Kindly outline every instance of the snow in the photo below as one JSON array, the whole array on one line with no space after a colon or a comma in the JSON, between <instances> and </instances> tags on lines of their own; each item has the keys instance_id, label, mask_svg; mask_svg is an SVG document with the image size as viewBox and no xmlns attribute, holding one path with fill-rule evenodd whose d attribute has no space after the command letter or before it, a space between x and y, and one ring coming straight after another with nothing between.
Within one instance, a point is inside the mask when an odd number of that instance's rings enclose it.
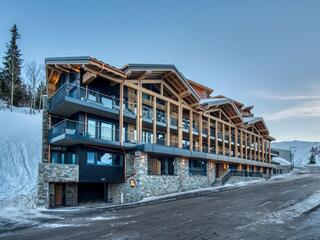
<instances>
[{"instance_id":1,"label":"snow","mask_svg":"<svg viewBox=\"0 0 320 240\"><path fill-rule=\"evenodd\" d=\"M280 164L282 166L291 166L292 164L292 163L281 157L273 157L272 160L272 162Z\"/></svg>"},{"instance_id":2,"label":"snow","mask_svg":"<svg viewBox=\"0 0 320 240\"><path fill-rule=\"evenodd\" d=\"M308 165L311 147L318 147L319 150L320 148L320 142L316 142L296 141L285 141L283 142L273 142L272 145L273 148L284 149L290 150L290 148L291 148L293 155L294 166L304 166ZM320 154L316 156L316 164L314 165L320 166Z\"/></svg>"},{"instance_id":3,"label":"snow","mask_svg":"<svg viewBox=\"0 0 320 240\"><path fill-rule=\"evenodd\" d=\"M320 192L316 192L299 202L275 212L269 213L267 214L265 218L260 221L259 223L266 224L282 224L289 221L294 218L298 217L303 214L319 206L320 204Z\"/></svg>"},{"instance_id":4,"label":"snow","mask_svg":"<svg viewBox=\"0 0 320 240\"><path fill-rule=\"evenodd\" d=\"M0 228L2 221L10 219L15 219L15 221L27 221L31 218L38 217L40 213L34 209L36 197L36 188L38 164L41 158L41 112L33 115L28 114L29 108L13 108L13 112L7 109L0 110L0 198Z\"/></svg>"}]
</instances>

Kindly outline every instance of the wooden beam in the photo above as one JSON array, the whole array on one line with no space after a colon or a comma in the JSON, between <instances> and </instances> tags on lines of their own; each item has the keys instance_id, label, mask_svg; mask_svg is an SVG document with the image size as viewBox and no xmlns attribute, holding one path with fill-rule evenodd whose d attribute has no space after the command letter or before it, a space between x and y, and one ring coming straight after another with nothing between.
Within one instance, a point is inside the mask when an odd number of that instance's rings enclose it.
<instances>
[{"instance_id":1,"label":"wooden beam","mask_svg":"<svg viewBox=\"0 0 320 240\"><path fill-rule=\"evenodd\" d=\"M169 147L170 145L170 127L171 123L170 120L171 122L170 116L171 118L170 109L170 102L166 102L166 112L167 124L166 129L167 135L166 133L167 137L167 143L166 143Z\"/></svg>"},{"instance_id":2,"label":"wooden beam","mask_svg":"<svg viewBox=\"0 0 320 240\"><path fill-rule=\"evenodd\" d=\"M189 110L189 136L190 146L190 150L193 151L193 111L191 110Z\"/></svg>"},{"instance_id":3,"label":"wooden beam","mask_svg":"<svg viewBox=\"0 0 320 240\"><path fill-rule=\"evenodd\" d=\"M124 138L123 127L124 126L123 121L123 110L124 94L124 86L122 82L120 85L120 91L119 89L120 93L119 92L120 99L119 120L119 137L120 145L123 145Z\"/></svg>"},{"instance_id":4,"label":"wooden beam","mask_svg":"<svg viewBox=\"0 0 320 240\"><path fill-rule=\"evenodd\" d=\"M234 129L235 135L235 141L234 145L235 157L239 158L238 157L238 129L236 128Z\"/></svg>"},{"instance_id":5,"label":"wooden beam","mask_svg":"<svg viewBox=\"0 0 320 240\"><path fill-rule=\"evenodd\" d=\"M182 131L182 125L183 109L181 99L179 99L180 105L179 103L178 112L178 147L181 148L182 148L182 142L183 138Z\"/></svg>"},{"instance_id":6,"label":"wooden beam","mask_svg":"<svg viewBox=\"0 0 320 240\"><path fill-rule=\"evenodd\" d=\"M222 150L224 156L225 154L225 125L226 124L222 123Z\"/></svg>"},{"instance_id":7,"label":"wooden beam","mask_svg":"<svg viewBox=\"0 0 320 240\"><path fill-rule=\"evenodd\" d=\"M157 98L155 97L153 97L153 143L156 144L157 142L157 126L156 128L157 122Z\"/></svg>"},{"instance_id":8,"label":"wooden beam","mask_svg":"<svg viewBox=\"0 0 320 240\"><path fill-rule=\"evenodd\" d=\"M207 129L207 139L208 149L208 153L211 153L211 122L210 118L208 118Z\"/></svg>"},{"instance_id":9,"label":"wooden beam","mask_svg":"<svg viewBox=\"0 0 320 240\"><path fill-rule=\"evenodd\" d=\"M199 118L199 151L202 152L202 141L203 143L202 134L202 129L203 125L202 116L200 113Z\"/></svg>"},{"instance_id":10,"label":"wooden beam","mask_svg":"<svg viewBox=\"0 0 320 240\"><path fill-rule=\"evenodd\" d=\"M86 85L90 84L93 80L97 78L97 74L93 73L89 71L87 71L83 76L83 84L87 84Z\"/></svg>"},{"instance_id":11,"label":"wooden beam","mask_svg":"<svg viewBox=\"0 0 320 240\"><path fill-rule=\"evenodd\" d=\"M218 156L219 153L218 148L219 148L218 141L218 134L219 128L218 124L219 124L218 120L215 120L215 152Z\"/></svg>"}]
</instances>

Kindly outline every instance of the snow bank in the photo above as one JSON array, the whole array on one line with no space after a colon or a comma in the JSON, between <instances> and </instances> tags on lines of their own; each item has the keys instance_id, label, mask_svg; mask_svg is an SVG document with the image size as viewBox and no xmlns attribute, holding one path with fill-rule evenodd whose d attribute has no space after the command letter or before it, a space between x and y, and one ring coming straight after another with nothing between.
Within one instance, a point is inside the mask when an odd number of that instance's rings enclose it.
<instances>
[{"instance_id":1,"label":"snow bank","mask_svg":"<svg viewBox=\"0 0 320 240\"><path fill-rule=\"evenodd\" d=\"M38 162L39 164L41 157L41 114L29 115L24 112L28 112L28 108L14 108L14 112L0 110L0 208L4 206L9 206L21 204L25 204L29 206L33 206L35 197L34 194L36 187Z\"/></svg>"}]
</instances>

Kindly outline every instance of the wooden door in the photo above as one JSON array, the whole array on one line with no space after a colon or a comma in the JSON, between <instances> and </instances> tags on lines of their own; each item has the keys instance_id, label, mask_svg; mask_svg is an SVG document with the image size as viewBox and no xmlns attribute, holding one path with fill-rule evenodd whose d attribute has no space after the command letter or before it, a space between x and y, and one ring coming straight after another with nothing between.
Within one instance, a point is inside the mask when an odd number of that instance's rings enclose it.
<instances>
[{"instance_id":1,"label":"wooden door","mask_svg":"<svg viewBox=\"0 0 320 240\"><path fill-rule=\"evenodd\" d=\"M63 204L63 185L61 184L55 184L55 206L62 206Z\"/></svg>"}]
</instances>

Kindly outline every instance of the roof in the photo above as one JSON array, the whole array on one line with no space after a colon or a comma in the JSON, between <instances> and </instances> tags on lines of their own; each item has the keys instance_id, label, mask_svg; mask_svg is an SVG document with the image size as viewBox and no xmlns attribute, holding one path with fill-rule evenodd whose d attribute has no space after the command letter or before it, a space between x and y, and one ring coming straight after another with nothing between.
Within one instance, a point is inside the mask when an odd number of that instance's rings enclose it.
<instances>
[{"instance_id":1,"label":"roof","mask_svg":"<svg viewBox=\"0 0 320 240\"><path fill-rule=\"evenodd\" d=\"M200 100L200 104L210 107L217 106L222 106L227 105L231 106L231 107L236 115L237 115L240 122L243 122L243 119L241 114L239 110L232 99L225 97L213 98L204 99Z\"/></svg>"},{"instance_id":2,"label":"roof","mask_svg":"<svg viewBox=\"0 0 320 240\"><path fill-rule=\"evenodd\" d=\"M170 74L170 72L175 74L182 84L194 98L194 102L198 102L200 99L199 95L197 93L193 88L188 81L181 72L177 69L175 65L171 64L148 64L134 63L130 63L132 64L128 64L121 68L121 70L127 73L134 72L143 72L150 71L150 75L153 74L160 74L162 77L166 74L162 74L165 73ZM170 79L169 76L164 77L167 78L170 83Z\"/></svg>"},{"instance_id":3,"label":"roof","mask_svg":"<svg viewBox=\"0 0 320 240\"><path fill-rule=\"evenodd\" d=\"M282 166L291 166L292 164L291 162L283 158L279 157L273 157L272 159L272 163L273 162Z\"/></svg>"},{"instance_id":4,"label":"roof","mask_svg":"<svg viewBox=\"0 0 320 240\"><path fill-rule=\"evenodd\" d=\"M262 134L265 135L269 135L269 131L263 118L262 117L258 117L252 116L254 117L244 117L243 120L244 118L244 123L247 125L260 125L259 128L264 128L267 133L268 134Z\"/></svg>"},{"instance_id":5,"label":"roof","mask_svg":"<svg viewBox=\"0 0 320 240\"><path fill-rule=\"evenodd\" d=\"M195 85L200 87L201 88L205 89L208 93L209 96L214 90L210 88L199 83L189 79L187 80L191 85Z\"/></svg>"}]
</instances>

